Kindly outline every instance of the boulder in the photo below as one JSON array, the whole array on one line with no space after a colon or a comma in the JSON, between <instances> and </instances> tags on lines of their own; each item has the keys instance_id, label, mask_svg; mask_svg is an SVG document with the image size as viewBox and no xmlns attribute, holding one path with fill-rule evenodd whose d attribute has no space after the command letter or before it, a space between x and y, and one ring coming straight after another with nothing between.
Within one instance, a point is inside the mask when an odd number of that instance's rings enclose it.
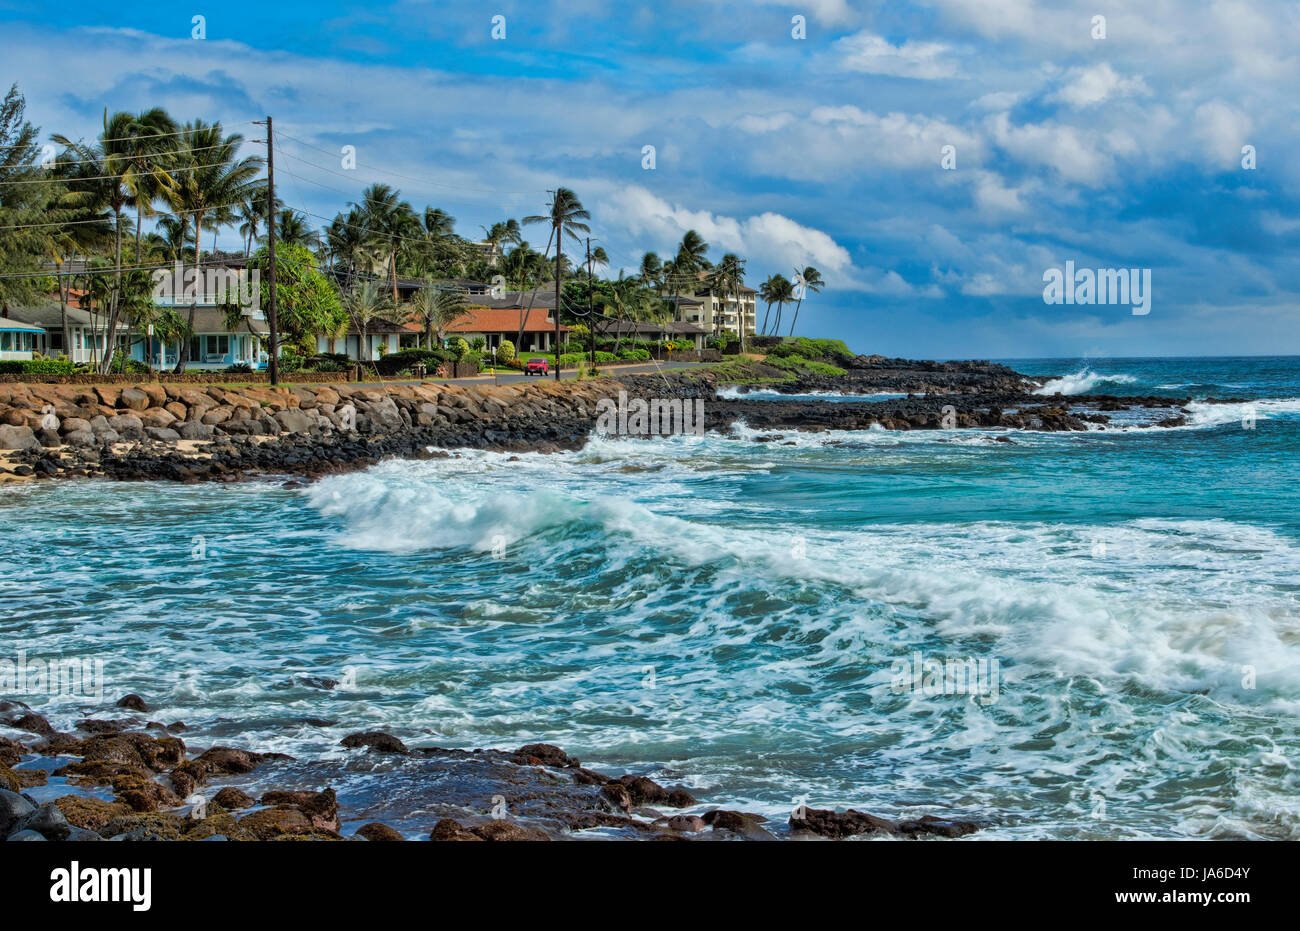
<instances>
[{"instance_id":1,"label":"boulder","mask_svg":"<svg viewBox=\"0 0 1300 931\"><path fill-rule=\"evenodd\" d=\"M178 432L181 438L189 440L211 440L214 434L214 427L204 423L196 421L190 421L181 425Z\"/></svg>"},{"instance_id":2,"label":"boulder","mask_svg":"<svg viewBox=\"0 0 1300 931\"><path fill-rule=\"evenodd\" d=\"M69 433L80 431L88 431L92 430L90 421L82 418L74 417L66 417L62 421L58 430L65 435Z\"/></svg>"},{"instance_id":3,"label":"boulder","mask_svg":"<svg viewBox=\"0 0 1300 931\"><path fill-rule=\"evenodd\" d=\"M139 388L129 387L123 389L118 399L119 406L132 411L145 411L150 407L151 401L149 394Z\"/></svg>"},{"instance_id":4,"label":"boulder","mask_svg":"<svg viewBox=\"0 0 1300 931\"><path fill-rule=\"evenodd\" d=\"M32 429L26 426L0 425L0 449L12 450L25 449L39 449L41 445Z\"/></svg>"},{"instance_id":5,"label":"boulder","mask_svg":"<svg viewBox=\"0 0 1300 931\"><path fill-rule=\"evenodd\" d=\"M15 825L34 812L35 806L21 795L8 789L0 789L0 837L6 836L13 831Z\"/></svg>"},{"instance_id":6,"label":"boulder","mask_svg":"<svg viewBox=\"0 0 1300 931\"><path fill-rule=\"evenodd\" d=\"M276 412L272 417L285 432L298 433L309 432L317 423L317 418L314 413L310 413L300 408L293 408Z\"/></svg>"},{"instance_id":7,"label":"boulder","mask_svg":"<svg viewBox=\"0 0 1300 931\"><path fill-rule=\"evenodd\" d=\"M108 419L108 425L125 439L136 440L142 438L144 425L140 418L132 414L119 414Z\"/></svg>"},{"instance_id":8,"label":"boulder","mask_svg":"<svg viewBox=\"0 0 1300 931\"><path fill-rule=\"evenodd\" d=\"M163 427L151 427L145 427L145 432L147 436L158 441L169 442L174 442L180 440L181 436L177 431Z\"/></svg>"},{"instance_id":9,"label":"boulder","mask_svg":"<svg viewBox=\"0 0 1300 931\"><path fill-rule=\"evenodd\" d=\"M373 752L405 754L410 752L401 740L387 733L374 731L353 734L345 736L340 743L343 747L351 749L365 747Z\"/></svg>"}]
</instances>

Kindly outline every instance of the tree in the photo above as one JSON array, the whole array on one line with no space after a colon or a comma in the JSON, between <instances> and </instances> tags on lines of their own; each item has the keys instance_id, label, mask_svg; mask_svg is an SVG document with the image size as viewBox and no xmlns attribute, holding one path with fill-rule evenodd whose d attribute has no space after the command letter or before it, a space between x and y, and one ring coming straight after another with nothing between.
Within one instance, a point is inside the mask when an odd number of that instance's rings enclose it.
<instances>
[{"instance_id":1,"label":"tree","mask_svg":"<svg viewBox=\"0 0 1300 931\"><path fill-rule=\"evenodd\" d=\"M0 103L0 226L5 228L0 234L0 271L14 277L0 276L0 306L33 300L39 292L37 276L44 255L48 254L45 239L47 228L35 225L50 221L46 209L58 190L58 185L40 166L39 129L25 119L25 100L14 84ZM33 277L17 277L26 274Z\"/></svg>"},{"instance_id":2,"label":"tree","mask_svg":"<svg viewBox=\"0 0 1300 931\"><path fill-rule=\"evenodd\" d=\"M263 160L257 157L239 157L239 150L243 142L242 134L224 135L221 124L196 120L186 124L181 133L177 156L177 183L174 189L164 193L164 199L182 222L192 217L195 240L195 266L202 264L202 231L205 220L216 212L244 201L255 190L255 180ZM187 341L182 347L175 371L182 372L188 359L189 345ZM191 304L187 325L192 329L197 304Z\"/></svg>"},{"instance_id":3,"label":"tree","mask_svg":"<svg viewBox=\"0 0 1300 931\"><path fill-rule=\"evenodd\" d=\"M421 288L417 291L410 305L410 315L408 319L421 325L425 336L426 348L433 349L433 339L435 332L440 346L445 336L445 330L457 320L465 315L466 302L464 293L458 289L440 289L432 277L426 277Z\"/></svg>"},{"instance_id":4,"label":"tree","mask_svg":"<svg viewBox=\"0 0 1300 931\"><path fill-rule=\"evenodd\" d=\"M725 306L726 296L734 296L738 319L738 330L740 334L741 348L743 353L745 331L743 291L745 272L745 261L733 253L726 253L722 259L710 272L708 281L711 289L716 289L722 292Z\"/></svg>"},{"instance_id":5,"label":"tree","mask_svg":"<svg viewBox=\"0 0 1300 931\"><path fill-rule=\"evenodd\" d=\"M804 268L801 274L803 287L796 290L797 304L789 335L794 336L794 331L802 301L808 291L819 292L824 283L818 270L811 266Z\"/></svg>"},{"instance_id":6,"label":"tree","mask_svg":"<svg viewBox=\"0 0 1300 931\"><path fill-rule=\"evenodd\" d=\"M766 303L766 310L763 325L760 333L766 336L771 309L771 305L775 302L776 284L776 280L779 276L774 274L768 277L763 283L758 290L758 298Z\"/></svg>"},{"instance_id":7,"label":"tree","mask_svg":"<svg viewBox=\"0 0 1300 931\"><path fill-rule=\"evenodd\" d=\"M122 169L122 181L130 194L130 201L136 207L135 256L139 264L141 249L141 227L144 216L154 216L153 204L175 187L175 180L169 171L175 160L178 126L163 108L154 108L133 117L125 113L115 114L113 132L120 135L115 143L116 160Z\"/></svg>"},{"instance_id":8,"label":"tree","mask_svg":"<svg viewBox=\"0 0 1300 931\"><path fill-rule=\"evenodd\" d=\"M710 265L707 254L710 245L694 230L688 230L684 235L675 257L670 264L668 276L672 286L674 316L678 314L679 308L677 299L684 292L690 296L698 292L699 284L699 272L709 269Z\"/></svg>"},{"instance_id":9,"label":"tree","mask_svg":"<svg viewBox=\"0 0 1300 931\"><path fill-rule=\"evenodd\" d=\"M385 294L372 279L362 282L343 296L343 306L359 333L360 339L358 356L360 361L369 361L368 330L371 323L381 319L392 310L392 305Z\"/></svg>"},{"instance_id":10,"label":"tree","mask_svg":"<svg viewBox=\"0 0 1300 931\"><path fill-rule=\"evenodd\" d=\"M311 249L319 248L320 243L320 236L308 223L305 214L289 209L279 211L276 227L277 246L282 242L288 245L296 245Z\"/></svg>"},{"instance_id":11,"label":"tree","mask_svg":"<svg viewBox=\"0 0 1300 931\"><path fill-rule=\"evenodd\" d=\"M790 280L779 274L773 276L771 294L773 302L777 304L777 313L773 329L774 333L779 334L781 318L784 304L795 300L794 286Z\"/></svg>"},{"instance_id":12,"label":"tree","mask_svg":"<svg viewBox=\"0 0 1300 931\"><path fill-rule=\"evenodd\" d=\"M347 325L348 316L343 310L338 293L330 281L318 270L315 257L305 247L291 244L282 246L277 242L276 267L278 324L284 343L295 345L306 355L315 351L315 338L320 335L334 336ZM261 280L262 306L269 304L269 251L263 246L250 260L249 268L258 270Z\"/></svg>"},{"instance_id":13,"label":"tree","mask_svg":"<svg viewBox=\"0 0 1300 931\"><path fill-rule=\"evenodd\" d=\"M555 271L555 347L557 362L555 374L556 380L560 380L560 368L558 364L560 349L560 329L562 268L564 234L568 234L576 242L579 238L578 233L590 233L590 228L584 221L590 219L590 214L583 206L574 192L566 188L557 188L553 193L549 215L543 216L537 215L525 218L523 223L550 222L556 246Z\"/></svg>"},{"instance_id":14,"label":"tree","mask_svg":"<svg viewBox=\"0 0 1300 931\"><path fill-rule=\"evenodd\" d=\"M404 238L416 233L419 228L419 222L410 203L400 200L400 192L385 184L375 183L364 190L361 203L354 204L368 243L381 250L386 257L391 278L392 300L394 305L398 302L397 281L397 256Z\"/></svg>"}]
</instances>

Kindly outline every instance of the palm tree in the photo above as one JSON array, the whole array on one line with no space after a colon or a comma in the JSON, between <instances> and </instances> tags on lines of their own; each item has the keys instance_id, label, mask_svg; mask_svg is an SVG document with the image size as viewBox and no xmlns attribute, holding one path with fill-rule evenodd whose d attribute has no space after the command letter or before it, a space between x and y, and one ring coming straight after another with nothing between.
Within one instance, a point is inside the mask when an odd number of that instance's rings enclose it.
<instances>
[{"instance_id":1,"label":"palm tree","mask_svg":"<svg viewBox=\"0 0 1300 931\"><path fill-rule=\"evenodd\" d=\"M591 228L583 221L590 219L590 214L582 205L577 196L572 190L560 187L554 191L548 216L531 216L524 219L523 223L550 222L556 246L555 271L555 349L557 360L555 379L560 381L560 368L557 361L560 351L560 319L562 303L561 296L563 243L566 232L575 242L579 239L578 232L589 233Z\"/></svg>"},{"instance_id":2,"label":"palm tree","mask_svg":"<svg viewBox=\"0 0 1300 931\"><path fill-rule=\"evenodd\" d=\"M733 253L726 253L720 263L711 270L708 279L710 288L722 291L724 306L727 296L734 296L738 319L738 328L741 344L741 351L744 352L745 325L742 295L745 273L745 260Z\"/></svg>"},{"instance_id":3,"label":"palm tree","mask_svg":"<svg viewBox=\"0 0 1300 931\"><path fill-rule=\"evenodd\" d=\"M374 281L367 280L343 295L343 306L359 332L360 340L358 356L360 361L369 361L368 328L371 323L390 312L392 305Z\"/></svg>"},{"instance_id":4,"label":"palm tree","mask_svg":"<svg viewBox=\"0 0 1300 931\"><path fill-rule=\"evenodd\" d=\"M694 230L688 230L684 235L675 257L670 264L669 277L673 285L674 316L678 315L679 309L677 298L681 296L683 288L688 288L690 296L698 292L699 284L699 272L707 269L711 266L706 256L710 245Z\"/></svg>"},{"instance_id":5,"label":"palm tree","mask_svg":"<svg viewBox=\"0 0 1300 931\"><path fill-rule=\"evenodd\" d=\"M153 204L177 183L168 170L174 162L178 125L163 108L154 108L133 117L125 113L116 114L112 120L117 161L122 170L122 181L130 193L131 201L136 208L137 218L135 234L136 260L139 262L142 218L154 215Z\"/></svg>"},{"instance_id":6,"label":"palm tree","mask_svg":"<svg viewBox=\"0 0 1300 931\"><path fill-rule=\"evenodd\" d=\"M486 241L492 244L494 256L499 258L504 244L509 243L517 245L522 242L521 228L518 221L512 218L494 223L490 227L480 227L484 232Z\"/></svg>"},{"instance_id":7,"label":"palm tree","mask_svg":"<svg viewBox=\"0 0 1300 931\"><path fill-rule=\"evenodd\" d=\"M241 200L235 209L235 221L240 222L239 232L244 241L246 257L251 256L253 244L260 240L258 229L266 223L266 206L267 194L266 185L259 181L253 185L248 196ZM277 214L284 206L277 196L275 207Z\"/></svg>"},{"instance_id":8,"label":"palm tree","mask_svg":"<svg viewBox=\"0 0 1300 931\"><path fill-rule=\"evenodd\" d=\"M347 214L339 213L325 230L325 246L330 256L331 266L338 262L344 263L343 290L350 290L359 267L368 260L371 245L367 236L363 217L359 208L354 206Z\"/></svg>"},{"instance_id":9,"label":"palm tree","mask_svg":"<svg viewBox=\"0 0 1300 931\"><path fill-rule=\"evenodd\" d=\"M784 304L795 300L795 293L794 286L790 280L779 274L774 276L773 285L771 292L773 302L777 303L777 313L773 328L773 333L779 334L781 318Z\"/></svg>"},{"instance_id":10,"label":"palm tree","mask_svg":"<svg viewBox=\"0 0 1300 931\"><path fill-rule=\"evenodd\" d=\"M192 216L195 239L194 254L196 267L202 263L202 231L205 221L211 216L221 216L224 210L245 200L253 190L262 159L258 157L239 157L238 153L244 137L237 133L224 136L221 124L196 120L186 124L181 133L178 154L177 183L175 189L163 194L173 213L184 223ZM182 372L188 359L189 345L187 341L182 344L175 371ZM192 330L197 304L191 304L187 326Z\"/></svg>"},{"instance_id":11,"label":"palm tree","mask_svg":"<svg viewBox=\"0 0 1300 931\"><path fill-rule=\"evenodd\" d=\"M277 241L312 249L320 248L320 234L311 228L304 214L287 208L278 214L276 234Z\"/></svg>"},{"instance_id":12,"label":"palm tree","mask_svg":"<svg viewBox=\"0 0 1300 931\"><path fill-rule=\"evenodd\" d=\"M797 273L802 279L802 286L796 289L797 304L789 335L794 336L794 331L802 301L808 291L819 292L824 283L818 270L811 266L804 268L802 272Z\"/></svg>"},{"instance_id":13,"label":"palm tree","mask_svg":"<svg viewBox=\"0 0 1300 931\"><path fill-rule=\"evenodd\" d=\"M446 328L465 315L466 301L464 293L458 289L440 289L429 275L424 281L423 285L416 293L410 305L410 314L408 319L421 325L424 331L426 348L433 349L433 338L436 333L440 346L445 336Z\"/></svg>"},{"instance_id":14,"label":"palm tree","mask_svg":"<svg viewBox=\"0 0 1300 931\"><path fill-rule=\"evenodd\" d=\"M777 288L776 280L779 276L774 274L764 281L758 291L758 298L766 303L766 308L763 326L760 332L765 336L767 333L768 323L772 304L776 299L775 295Z\"/></svg>"},{"instance_id":15,"label":"palm tree","mask_svg":"<svg viewBox=\"0 0 1300 931\"><path fill-rule=\"evenodd\" d=\"M100 140L92 144L76 142L56 133L53 140L64 146L73 168L70 175L70 187L108 209L114 217L115 255L114 289L106 296L110 322L107 334L115 331L118 312L117 290L121 286L123 217L125 208L133 203L132 189L125 182L130 150L128 138L124 134L129 132L135 118L130 113L120 112L110 117L105 109ZM99 370L105 373L112 357L106 346Z\"/></svg>"},{"instance_id":16,"label":"palm tree","mask_svg":"<svg viewBox=\"0 0 1300 931\"><path fill-rule=\"evenodd\" d=\"M418 229L419 222L410 203L400 200L400 192L386 184L375 183L364 190L361 203L351 205L358 209L361 223L371 244L382 249L387 259L391 281L393 305L398 302L397 279L397 257L402 241Z\"/></svg>"}]
</instances>

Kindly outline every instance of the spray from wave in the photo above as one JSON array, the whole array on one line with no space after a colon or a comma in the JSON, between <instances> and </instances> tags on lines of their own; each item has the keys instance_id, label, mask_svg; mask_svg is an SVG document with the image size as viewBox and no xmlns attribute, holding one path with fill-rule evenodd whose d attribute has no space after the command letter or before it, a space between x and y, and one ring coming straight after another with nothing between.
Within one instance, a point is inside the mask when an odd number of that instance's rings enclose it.
<instances>
[{"instance_id":1,"label":"spray from wave","mask_svg":"<svg viewBox=\"0 0 1300 931\"><path fill-rule=\"evenodd\" d=\"M1132 384L1137 380L1133 377L1125 374L1104 374L1095 372L1085 367L1078 372L1048 381L1040 388L1032 393L1039 395L1077 395L1084 394L1103 384Z\"/></svg>"}]
</instances>

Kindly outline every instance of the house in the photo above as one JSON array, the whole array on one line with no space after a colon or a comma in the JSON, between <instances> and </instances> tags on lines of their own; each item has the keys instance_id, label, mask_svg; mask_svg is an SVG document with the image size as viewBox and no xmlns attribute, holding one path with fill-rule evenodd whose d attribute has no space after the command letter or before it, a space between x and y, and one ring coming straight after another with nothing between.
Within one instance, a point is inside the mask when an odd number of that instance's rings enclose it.
<instances>
[{"instance_id":1,"label":"house","mask_svg":"<svg viewBox=\"0 0 1300 931\"><path fill-rule=\"evenodd\" d=\"M422 331L419 325L375 319L367 323L363 354L361 333L355 322L351 322L343 336L336 338L317 336L317 352L324 354L346 354L352 361L375 361L384 355L397 352L404 347L418 345Z\"/></svg>"},{"instance_id":2,"label":"house","mask_svg":"<svg viewBox=\"0 0 1300 931\"><path fill-rule=\"evenodd\" d=\"M0 315L0 361L24 361L32 359L39 339L44 337L44 329L38 326L12 319L8 316L7 307Z\"/></svg>"},{"instance_id":3,"label":"house","mask_svg":"<svg viewBox=\"0 0 1300 931\"><path fill-rule=\"evenodd\" d=\"M709 334L703 327L691 322L669 321L658 323L617 320L603 322L597 326L597 334L604 337L635 341L665 342L689 339L693 342L696 350L705 349L705 339Z\"/></svg>"},{"instance_id":4,"label":"house","mask_svg":"<svg viewBox=\"0 0 1300 931\"><path fill-rule=\"evenodd\" d=\"M725 331L739 334L743 330L746 335L753 335L756 331L757 293L754 289L743 286L739 289L739 299L736 295L716 293L705 285L708 272L700 272L699 277L701 285L691 299L685 299L681 295L668 298L675 306L675 316L680 320L698 324L714 336L719 336Z\"/></svg>"},{"instance_id":5,"label":"house","mask_svg":"<svg viewBox=\"0 0 1300 931\"><path fill-rule=\"evenodd\" d=\"M79 301L85 292L72 290L66 305L62 305L56 296L48 296L30 305L8 308L7 315L15 321L20 321L36 328L33 351L47 357L64 356L76 364L90 363L102 357L104 349L104 338L108 320L97 309L81 307ZM128 328L120 321L117 330L119 344L128 337ZM67 339L65 344L65 322Z\"/></svg>"},{"instance_id":6,"label":"house","mask_svg":"<svg viewBox=\"0 0 1300 931\"><path fill-rule=\"evenodd\" d=\"M522 306L470 307L464 315L446 328L447 338L462 337L471 342L478 336L484 339L489 350L495 350L505 339L514 344L518 355L528 352L551 351L554 345L555 319L552 312L540 306L530 308ZM521 305L521 300L503 297L495 301L499 303ZM570 328L562 325L560 331L565 342Z\"/></svg>"},{"instance_id":7,"label":"house","mask_svg":"<svg viewBox=\"0 0 1300 931\"><path fill-rule=\"evenodd\" d=\"M66 304L56 296L48 296L28 306L8 308L12 319L40 328L32 350L51 357L64 356L76 364L94 364L104 357L110 342L115 351L122 351L131 359L159 368L175 367L183 347L178 339L165 344L147 329L143 332L124 317L120 317L114 334L109 338L107 312L86 300L86 291L70 288ZM187 323L192 323L187 369L214 370L240 364L260 369L268 359L261 340L270 332L261 309L248 308L234 329L229 327L226 311L215 298L192 300L155 295L155 309L173 309Z\"/></svg>"}]
</instances>

